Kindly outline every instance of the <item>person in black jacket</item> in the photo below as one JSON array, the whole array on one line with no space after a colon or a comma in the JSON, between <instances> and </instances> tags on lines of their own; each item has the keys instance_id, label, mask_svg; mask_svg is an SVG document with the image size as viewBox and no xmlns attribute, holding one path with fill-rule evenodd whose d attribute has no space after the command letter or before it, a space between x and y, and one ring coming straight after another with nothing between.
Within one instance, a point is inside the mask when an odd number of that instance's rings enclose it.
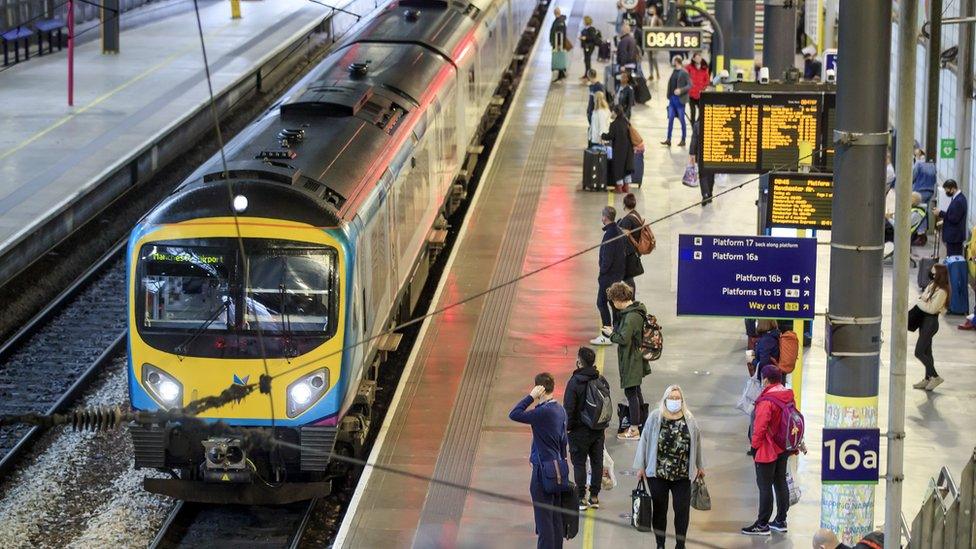
<instances>
[{"instance_id":1,"label":"person in black jacket","mask_svg":"<svg viewBox=\"0 0 976 549\"><path fill-rule=\"evenodd\" d=\"M614 105L614 118L610 125L608 132L602 135L603 140L609 142L611 146L610 171L615 188L615 192L621 193L628 192L628 186L631 182L634 168L634 146L630 136L630 124L620 105Z\"/></svg>"},{"instance_id":2,"label":"person in black jacket","mask_svg":"<svg viewBox=\"0 0 976 549\"><path fill-rule=\"evenodd\" d=\"M605 206L602 211L602 218L604 234L599 252L599 267L597 305L600 314L603 327L612 330L616 323L616 313L612 308L607 297L607 290L613 283L622 281L625 275L625 265L627 249L627 245L620 229L615 222L616 216L616 210L611 206ZM591 340L591 344L598 345L611 345L609 337L601 335Z\"/></svg>"},{"instance_id":3,"label":"person in black jacket","mask_svg":"<svg viewBox=\"0 0 976 549\"><path fill-rule=\"evenodd\" d=\"M936 209L932 212L943 222L942 229L942 239L945 244L947 256L963 255L963 245L966 240L967 232L966 222L968 206L966 197L959 190L957 182L950 178L943 183L943 189L951 201L945 212Z\"/></svg>"},{"instance_id":4,"label":"person in black jacket","mask_svg":"<svg viewBox=\"0 0 976 549\"><path fill-rule=\"evenodd\" d=\"M605 388L605 394L610 395L610 385L595 367L595 352L587 347L579 347L575 371L567 383L564 398L564 407L566 411L570 458L573 466L579 501L579 509L599 508L599 493L601 488L603 467L603 456L605 439L604 430L592 429L582 421L582 413L586 404L587 387L591 381L596 380ZM589 498L586 497L586 462L589 457L591 469L589 485Z\"/></svg>"},{"instance_id":5,"label":"person in black jacket","mask_svg":"<svg viewBox=\"0 0 976 549\"><path fill-rule=\"evenodd\" d=\"M635 277L643 274L644 270L636 247L634 243L640 237L639 233L644 224L644 220L636 210L637 200L633 193L629 193L623 198L624 214L617 224L624 232L630 231L630 237L626 238L627 250L625 277L623 281L630 286L636 295Z\"/></svg>"},{"instance_id":6,"label":"person in black jacket","mask_svg":"<svg viewBox=\"0 0 976 549\"><path fill-rule=\"evenodd\" d=\"M581 30L579 38L583 53L585 73L582 79L589 79L589 73L592 68L592 55L595 49L599 47L602 40L601 32L593 26L593 19L589 16L583 16L583 29Z\"/></svg>"},{"instance_id":7,"label":"person in black jacket","mask_svg":"<svg viewBox=\"0 0 976 549\"><path fill-rule=\"evenodd\" d=\"M560 8L556 7L553 12L555 17L549 31L549 41L554 51L563 51L563 47L564 41L567 35L567 29L566 16L562 14ZM559 81L566 78L566 70L562 69L557 69L557 77L555 81Z\"/></svg>"}]
</instances>

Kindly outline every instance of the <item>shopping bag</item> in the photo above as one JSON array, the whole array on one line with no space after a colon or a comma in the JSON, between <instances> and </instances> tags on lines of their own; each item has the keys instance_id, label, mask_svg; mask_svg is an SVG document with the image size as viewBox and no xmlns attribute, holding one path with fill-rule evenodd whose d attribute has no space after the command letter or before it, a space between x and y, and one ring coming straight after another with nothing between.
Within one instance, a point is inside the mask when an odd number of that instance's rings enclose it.
<instances>
[{"instance_id":1,"label":"shopping bag","mask_svg":"<svg viewBox=\"0 0 976 549\"><path fill-rule=\"evenodd\" d=\"M602 488L604 490L611 490L617 486L617 480L614 471L614 461L605 447L604 446L603 455L603 465Z\"/></svg>"},{"instance_id":2,"label":"shopping bag","mask_svg":"<svg viewBox=\"0 0 976 549\"><path fill-rule=\"evenodd\" d=\"M746 381L743 391L735 407L746 415L751 416L755 405L756 400L762 392L762 387L760 382L754 376L750 376Z\"/></svg>"},{"instance_id":3,"label":"shopping bag","mask_svg":"<svg viewBox=\"0 0 976 549\"><path fill-rule=\"evenodd\" d=\"M640 479L637 486L632 492L632 508L631 523L633 527L642 532L648 532L653 530L652 515L652 498L646 486L644 479Z\"/></svg>"},{"instance_id":4,"label":"shopping bag","mask_svg":"<svg viewBox=\"0 0 976 549\"><path fill-rule=\"evenodd\" d=\"M789 501L791 506L796 505L800 501L802 493L799 483L791 472L788 471L786 475L786 479L789 492Z\"/></svg>"},{"instance_id":5,"label":"shopping bag","mask_svg":"<svg viewBox=\"0 0 976 549\"><path fill-rule=\"evenodd\" d=\"M707 511L711 509L711 502L709 493L702 477L697 477L692 485L691 496L691 505L694 509L702 511Z\"/></svg>"},{"instance_id":6,"label":"shopping bag","mask_svg":"<svg viewBox=\"0 0 976 549\"><path fill-rule=\"evenodd\" d=\"M697 164L690 164L686 166L682 179L682 183L686 186L693 187L697 187L699 184L699 177L698 173Z\"/></svg>"}]
</instances>

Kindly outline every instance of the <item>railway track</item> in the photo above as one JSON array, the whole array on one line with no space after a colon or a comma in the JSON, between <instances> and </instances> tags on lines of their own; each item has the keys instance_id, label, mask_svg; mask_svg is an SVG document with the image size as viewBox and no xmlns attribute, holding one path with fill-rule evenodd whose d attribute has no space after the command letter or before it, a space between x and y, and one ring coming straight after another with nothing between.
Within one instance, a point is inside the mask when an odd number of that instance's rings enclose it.
<instances>
[{"instance_id":1,"label":"railway track","mask_svg":"<svg viewBox=\"0 0 976 549\"><path fill-rule=\"evenodd\" d=\"M160 549L221 546L226 547L298 548L318 500L311 500L287 505L269 506L239 506L202 504L179 501L166 519L159 533L150 546L151 549Z\"/></svg>"},{"instance_id":2,"label":"railway track","mask_svg":"<svg viewBox=\"0 0 976 549\"><path fill-rule=\"evenodd\" d=\"M0 415L34 412L52 413L66 410L104 367L125 350L126 321L125 312L124 241L117 244L0 347ZM42 431L36 428L27 426L0 427L0 478L9 471Z\"/></svg>"}]
</instances>

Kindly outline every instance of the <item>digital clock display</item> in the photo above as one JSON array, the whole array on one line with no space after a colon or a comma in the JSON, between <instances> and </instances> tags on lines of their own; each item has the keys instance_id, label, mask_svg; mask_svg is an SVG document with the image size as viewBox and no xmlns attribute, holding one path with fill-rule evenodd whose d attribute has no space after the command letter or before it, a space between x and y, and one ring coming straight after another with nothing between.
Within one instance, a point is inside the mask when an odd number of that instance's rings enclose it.
<instances>
[{"instance_id":1,"label":"digital clock display","mask_svg":"<svg viewBox=\"0 0 976 549\"><path fill-rule=\"evenodd\" d=\"M702 48L702 38L703 32L700 28L678 27L644 27L643 30L645 49L656 50L698 50Z\"/></svg>"}]
</instances>

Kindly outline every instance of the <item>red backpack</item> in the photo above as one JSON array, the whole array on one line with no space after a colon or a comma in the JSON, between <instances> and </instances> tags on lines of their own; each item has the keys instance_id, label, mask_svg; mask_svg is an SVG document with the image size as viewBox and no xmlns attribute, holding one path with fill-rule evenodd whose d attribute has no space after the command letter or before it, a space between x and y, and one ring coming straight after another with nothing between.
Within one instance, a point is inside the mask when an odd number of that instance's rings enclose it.
<instances>
[{"instance_id":1,"label":"red backpack","mask_svg":"<svg viewBox=\"0 0 976 549\"><path fill-rule=\"evenodd\" d=\"M795 400L785 403L780 400L766 395L757 399L756 404L763 401L770 402L780 410L779 425L772 433L774 443L788 452L794 453L800 451L803 443L805 428L805 420L803 415L796 407Z\"/></svg>"},{"instance_id":2,"label":"red backpack","mask_svg":"<svg viewBox=\"0 0 976 549\"><path fill-rule=\"evenodd\" d=\"M799 351L799 341L796 333L792 331L786 331L781 333L779 340L779 359L772 357L772 362L779 367L782 372L788 374L794 371L798 359Z\"/></svg>"}]
</instances>

